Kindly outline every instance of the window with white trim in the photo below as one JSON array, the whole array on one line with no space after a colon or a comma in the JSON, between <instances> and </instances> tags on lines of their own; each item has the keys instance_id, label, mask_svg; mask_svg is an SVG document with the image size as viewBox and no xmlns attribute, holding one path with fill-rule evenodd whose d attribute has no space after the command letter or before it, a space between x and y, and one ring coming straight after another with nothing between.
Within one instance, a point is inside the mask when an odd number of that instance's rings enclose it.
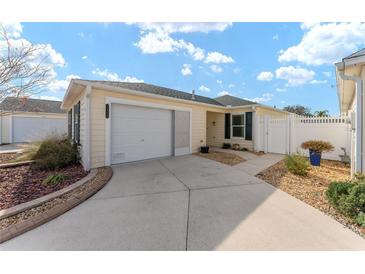
<instances>
[{"instance_id":1,"label":"window with white trim","mask_svg":"<svg viewBox=\"0 0 365 274\"><path fill-rule=\"evenodd\" d=\"M245 138L245 114L241 114L235 115L237 114L232 114L231 124L232 130L231 129L232 135L232 137Z\"/></svg>"}]
</instances>

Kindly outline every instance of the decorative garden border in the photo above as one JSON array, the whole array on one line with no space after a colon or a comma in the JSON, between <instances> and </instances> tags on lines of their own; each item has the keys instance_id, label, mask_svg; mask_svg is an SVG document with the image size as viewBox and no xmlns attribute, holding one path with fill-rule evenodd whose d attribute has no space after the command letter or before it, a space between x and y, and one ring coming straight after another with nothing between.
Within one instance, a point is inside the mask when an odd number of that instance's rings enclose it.
<instances>
[{"instance_id":1,"label":"decorative garden border","mask_svg":"<svg viewBox=\"0 0 365 274\"><path fill-rule=\"evenodd\" d=\"M85 177L77 182L63 189L26 203L21 204L11 208L7 209L1 211L3 215L0 218L5 218L4 216L8 217L21 212L38 206L46 202L62 196L71 191L93 180L96 180L100 174L101 178L92 187L88 188L85 192L77 193L73 195L63 203L41 213L40 213L33 217L8 226L0 231L0 244L8 240L26 232L43 224L61 215L84 201L101 189L111 178L113 173L111 168L107 167L93 170ZM9 212L3 212L7 210Z\"/></svg>"}]
</instances>

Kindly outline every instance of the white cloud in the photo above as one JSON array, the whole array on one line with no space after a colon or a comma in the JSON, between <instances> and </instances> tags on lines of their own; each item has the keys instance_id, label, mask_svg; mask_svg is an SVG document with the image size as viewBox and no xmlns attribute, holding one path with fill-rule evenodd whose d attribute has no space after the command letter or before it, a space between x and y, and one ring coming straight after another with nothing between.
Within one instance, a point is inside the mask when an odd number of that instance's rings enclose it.
<instances>
[{"instance_id":1,"label":"white cloud","mask_svg":"<svg viewBox=\"0 0 365 274\"><path fill-rule=\"evenodd\" d=\"M221 80L216 80L217 84L221 84L220 85L224 82Z\"/></svg>"},{"instance_id":2,"label":"white cloud","mask_svg":"<svg viewBox=\"0 0 365 274\"><path fill-rule=\"evenodd\" d=\"M321 23L317 22L305 22L300 25L300 26L302 30L307 30L314 27L315 26L319 25Z\"/></svg>"},{"instance_id":3,"label":"white cloud","mask_svg":"<svg viewBox=\"0 0 365 274\"><path fill-rule=\"evenodd\" d=\"M62 80L55 79L51 81L48 85L48 89L50 92L57 93L61 92L62 93L66 91L68 87L71 80L74 79L80 79L80 76L71 74L71 75L66 76L66 78Z\"/></svg>"},{"instance_id":4,"label":"white cloud","mask_svg":"<svg viewBox=\"0 0 365 274\"><path fill-rule=\"evenodd\" d=\"M85 55L85 56L80 57L85 60L86 59L89 57Z\"/></svg>"},{"instance_id":5,"label":"white cloud","mask_svg":"<svg viewBox=\"0 0 365 274\"><path fill-rule=\"evenodd\" d=\"M154 32L150 32L141 37L139 41L136 43L134 45L141 49L142 53L149 54L161 53L166 52L172 52L178 50L178 41L175 40L169 36L169 34L161 31L158 31Z\"/></svg>"},{"instance_id":6,"label":"white cloud","mask_svg":"<svg viewBox=\"0 0 365 274\"><path fill-rule=\"evenodd\" d=\"M19 38L21 35L23 30L22 25L18 22L0 22L0 28L3 28L6 32L9 38Z\"/></svg>"},{"instance_id":7,"label":"white cloud","mask_svg":"<svg viewBox=\"0 0 365 274\"><path fill-rule=\"evenodd\" d=\"M284 80L288 81L287 82L287 86L297 86L302 85L310 81L314 78L315 74L315 72L313 71L298 67L296 68L292 66L288 66L286 67L282 67L278 68L275 72L276 76L276 78Z\"/></svg>"},{"instance_id":8,"label":"white cloud","mask_svg":"<svg viewBox=\"0 0 365 274\"><path fill-rule=\"evenodd\" d=\"M66 66L66 62L61 53L57 52L52 46L51 44L33 44L29 41L21 37L22 29L21 24L17 23L9 24L11 23L3 23L4 28L8 32L9 42L12 48L22 49L23 48L33 46L34 50L28 57L25 61L30 67L40 66L47 69L47 79L44 83L44 85L38 87L37 90L34 90L30 93L38 93L43 92L47 89L48 91L55 92L60 92L64 93L68 86L69 79L58 80L57 75L56 68ZM6 41L0 37L0 56L5 56L7 53L7 48Z\"/></svg>"},{"instance_id":9,"label":"white cloud","mask_svg":"<svg viewBox=\"0 0 365 274\"><path fill-rule=\"evenodd\" d=\"M275 35L271 38L274 40L279 40L279 36L277 35Z\"/></svg>"},{"instance_id":10,"label":"white cloud","mask_svg":"<svg viewBox=\"0 0 365 274\"><path fill-rule=\"evenodd\" d=\"M322 72L324 76L329 77L331 77L332 73L328 71L324 71L326 72Z\"/></svg>"},{"instance_id":11,"label":"white cloud","mask_svg":"<svg viewBox=\"0 0 365 274\"><path fill-rule=\"evenodd\" d=\"M275 96L271 93L263 93L261 97L249 98L244 98L247 100L252 101L257 103L261 103L270 101Z\"/></svg>"},{"instance_id":12,"label":"white cloud","mask_svg":"<svg viewBox=\"0 0 365 274\"><path fill-rule=\"evenodd\" d=\"M205 92L210 92L210 88L207 87L203 85L202 84L199 88L200 91Z\"/></svg>"},{"instance_id":13,"label":"white cloud","mask_svg":"<svg viewBox=\"0 0 365 274\"><path fill-rule=\"evenodd\" d=\"M144 80L136 78L137 77L130 76L126 76L123 80L122 78L122 82L128 82L139 83L143 83L144 81Z\"/></svg>"},{"instance_id":14,"label":"white cloud","mask_svg":"<svg viewBox=\"0 0 365 274\"><path fill-rule=\"evenodd\" d=\"M276 88L276 91L279 92L284 92L287 90L284 88Z\"/></svg>"},{"instance_id":15,"label":"white cloud","mask_svg":"<svg viewBox=\"0 0 365 274\"><path fill-rule=\"evenodd\" d=\"M213 72L218 73L222 72L223 70L220 66L213 64L215 65L211 65L210 68Z\"/></svg>"},{"instance_id":16,"label":"white cloud","mask_svg":"<svg viewBox=\"0 0 365 274\"><path fill-rule=\"evenodd\" d=\"M198 47L195 47L192 43L181 40L183 39L177 40L173 39L168 33L161 30L157 30L155 31L146 33L142 36L138 42L133 45L137 46L144 54L153 54L160 53L175 52L181 50L185 50L189 55L193 57L194 60L204 60L205 56L204 50Z\"/></svg>"},{"instance_id":17,"label":"white cloud","mask_svg":"<svg viewBox=\"0 0 365 274\"><path fill-rule=\"evenodd\" d=\"M229 92L224 90L220 92L219 91L218 96L231 95L233 95Z\"/></svg>"},{"instance_id":18,"label":"white cloud","mask_svg":"<svg viewBox=\"0 0 365 274\"><path fill-rule=\"evenodd\" d=\"M272 80L274 76L272 72L268 72L264 71L265 72L261 72L257 77L257 80L264 81L270 81Z\"/></svg>"},{"instance_id":19,"label":"white cloud","mask_svg":"<svg viewBox=\"0 0 365 274\"><path fill-rule=\"evenodd\" d=\"M62 99L58 97L54 96L53 96L42 95L37 98L39 99L47 100L58 101L62 101Z\"/></svg>"},{"instance_id":20,"label":"white cloud","mask_svg":"<svg viewBox=\"0 0 365 274\"><path fill-rule=\"evenodd\" d=\"M233 71L236 75L237 74L240 72L240 68L236 67L238 68L234 68Z\"/></svg>"},{"instance_id":21,"label":"white cloud","mask_svg":"<svg viewBox=\"0 0 365 274\"><path fill-rule=\"evenodd\" d=\"M188 42L186 42L183 40L179 40L178 43L178 47L183 49L187 50L188 54L193 57L194 60L202 60L206 57L205 56L204 50L198 47L195 47L192 43Z\"/></svg>"},{"instance_id":22,"label":"white cloud","mask_svg":"<svg viewBox=\"0 0 365 274\"><path fill-rule=\"evenodd\" d=\"M183 64L183 68L181 70L181 74L184 76L192 75L191 66L192 65L187 64Z\"/></svg>"},{"instance_id":23,"label":"white cloud","mask_svg":"<svg viewBox=\"0 0 365 274\"><path fill-rule=\"evenodd\" d=\"M234 59L232 57L224 55L224 54L217 52L209 52L205 60L206 63L218 63L216 64L223 63L233 63L234 61Z\"/></svg>"},{"instance_id":24,"label":"white cloud","mask_svg":"<svg viewBox=\"0 0 365 274\"><path fill-rule=\"evenodd\" d=\"M108 71L107 69L102 70L98 68L92 70L92 74L102 77L104 79L111 81L122 81L122 80L118 75L117 73Z\"/></svg>"},{"instance_id":25,"label":"white cloud","mask_svg":"<svg viewBox=\"0 0 365 274\"><path fill-rule=\"evenodd\" d=\"M205 55L205 50L196 46L193 44L182 39L174 39L171 35L174 33L201 32L206 33L212 31L223 31L232 24L230 23L137 23L137 26L142 30L140 40L133 44L137 47L145 54L167 53L170 52L184 51L195 60L205 60L206 63L230 63L234 62L233 58L218 52L209 52L207 58Z\"/></svg>"},{"instance_id":26,"label":"white cloud","mask_svg":"<svg viewBox=\"0 0 365 274\"><path fill-rule=\"evenodd\" d=\"M235 86L235 85L231 83L231 84L228 85L228 88L234 88Z\"/></svg>"},{"instance_id":27,"label":"white cloud","mask_svg":"<svg viewBox=\"0 0 365 274\"><path fill-rule=\"evenodd\" d=\"M313 80L309 82L312 84L325 84L329 81L325 80Z\"/></svg>"},{"instance_id":28,"label":"white cloud","mask_svg":"<svg viewBox=\"0 0 365 274\"><path fill-rule=\"evenodd\" d=\"M232 26L232 23L227 23L221 22L215 23L211 23L207 22L209 23L137 23L137 24L142 30L149 31L163 30L164 32L171 33L181 32L182 33L200 32L207 33L213 31L217 31L221 32L228 28L228 27Z\"/></svg>"},{"instance_id":29,"label":"white cloud","mask_svg":"<svg viewBox=\"0 0 365 274\"><path fill-rule=\"evenodd\" d=\"M281 62L298 61L308 65L313 65L332 64L337 61L357 50L365 45L365 23L328 23L326 24L302 24L302 29L306 31L299 44L290 47L281 53L278 59Z\"/></svg>"},{"instance_id":30,"label":"white cloud","mask_svg":"<svg viewBox=\"0 0 365 274\"><path fill-rule=\"evenodd\" d=\"M112 81L129 82L144 82L144 80L131 76L126 76L124 79L120 77L117 73L113 72L110 71L106 69L102 70L98 68L97 68L93 70L92 69L92 74L96 75L106 80Z\"/></svg>"}]
</instances>

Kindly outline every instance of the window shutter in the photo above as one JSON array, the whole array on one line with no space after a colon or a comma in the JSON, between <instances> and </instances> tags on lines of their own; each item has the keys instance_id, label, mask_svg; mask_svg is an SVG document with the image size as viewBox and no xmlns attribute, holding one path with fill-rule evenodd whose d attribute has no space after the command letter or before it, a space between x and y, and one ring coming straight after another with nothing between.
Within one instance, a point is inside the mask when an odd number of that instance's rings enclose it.
<instances>
[{"instance_id":1,"label":"window shutter","mask_svg":"<svg viewBox=\"0 0 365 274\"><path fill-rule=\"evenodd\" d=\"M245 131L245 139L248 140L252 140L252 112L246 112Z\"/></svg>"},{"instance_id":2,"label":"window shutter","mask_svg":"<svg viewBox=\"0 0 365 274\"><path fill-rule=\"evenodd\" d=\"M71 139L72 139L72 109L70 109L68 113L68 138Z\"/></svg>"},{"instance_id":3,"label":"window shutter","mask_svg":"<svg viewBox=\"0 0 365 274\"><path fill-rule=\"evenodd\" d=\"M230 139L230 130L231 126L230 117L231 117L230 113L226 113L225 116L225 139Z\"/></svg>"}]
</instances>

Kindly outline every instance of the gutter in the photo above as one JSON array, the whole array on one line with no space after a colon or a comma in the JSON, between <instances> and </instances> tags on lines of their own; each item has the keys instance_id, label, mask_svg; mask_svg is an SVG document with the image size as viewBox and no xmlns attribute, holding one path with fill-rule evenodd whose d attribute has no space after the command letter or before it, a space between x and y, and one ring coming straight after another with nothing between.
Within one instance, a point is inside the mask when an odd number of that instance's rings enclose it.
<instances>
[{"instance_id":1,"label":"gutter","mask_svg":"<svg viewBox=\"0 0 365 274\"><path fill-rule=\"evenodd\" d=\"M356 159L355 172L364 173L364 165L363 156L364 146L363 142L364 132L364 125L363 121L364 119L362 114L364 110L363 102L364 100L364 84L362 78L358 76L348 75L345 74L345 70L346 64L344 59L341 63L336 64L338 67L338 76L343 80L354 81L356 85L355 93L356 91L356 156L355 154Z\"/></svg>"}]
</instances>

